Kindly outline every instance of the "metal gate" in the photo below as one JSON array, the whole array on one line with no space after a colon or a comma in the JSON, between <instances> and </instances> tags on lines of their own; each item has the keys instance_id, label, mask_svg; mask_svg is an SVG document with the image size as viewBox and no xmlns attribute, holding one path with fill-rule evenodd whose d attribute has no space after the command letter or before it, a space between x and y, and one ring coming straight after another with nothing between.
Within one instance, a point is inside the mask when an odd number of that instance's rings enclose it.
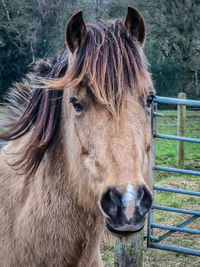
<instances>
[{"instance_id":1,"label":"metal gate","mask_svg":"<svg viewBox=\"0 0 200 267\"><path fill-rule=\"evenodd\" d=\"M200 250L175 246L161 243L165 239L175 232L177 231L182 232L193 234L200 235L200 231L191 229L184 227L200 217L200 211L195 211L175 208L164 206L153 205L151 211L149 212L148 221L147 246L150 248L154 248L171 251L184 253L193 255L200 256ZM185 100L173 98L169 98L156 96L153 103L152 108L152 128L153 134L152 151L154 156L154 160L153 175L154 175L156 170L163 171L200 176L200 172L173 168L164 167L155 165L155 146L156 138L161 138L188 142L199 143L200 145L200 139L189 138L176 136L166 135L160 134L156 132L156 116L162 116L162 114L157 113L157 103L173 104L178 105L182 105L196 107L200 108L200 101L189 100ZM175 227L154 223L154 210L160 210L191 215L190 218L185 221L179 225ZM171 188L163 187L154 185L154 194L158 190L179 194L183 194L200 197L200 192L196 192ZM154 228L163 229L167 231L167 232L161 236L158 237L154 236Z\"/></svg>"}]
</instances>

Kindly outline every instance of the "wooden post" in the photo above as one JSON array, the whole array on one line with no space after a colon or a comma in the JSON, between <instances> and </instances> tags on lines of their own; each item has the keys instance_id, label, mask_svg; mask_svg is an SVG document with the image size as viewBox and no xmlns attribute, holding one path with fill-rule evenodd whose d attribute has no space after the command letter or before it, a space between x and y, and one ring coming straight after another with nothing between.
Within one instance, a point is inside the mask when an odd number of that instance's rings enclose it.
<instances>
[{"instance_id":1,"label":"wooden post","mask_svg":"<svg viewBox=\"0 0 200 267\"><path fill-rule=\"evenodd\" d=\"M180 136L184 136L185 134L185 129L186 111L186 106L184 106L178 105L177 122L177 135ZM177 162L178 168L183 169L184 169L184 142L182 141L178 141L177 150ZM179 99L186 99L186 94L184 93L179 93L178 96Z\"/></svg>"},{"instance_id":2,"label":"wooden post","mask_svg":"<svg viewBox=\"0 0 200 267\"><path fill-rule=\"evenodd\" d=\"M127 241L126 239L124 242L118 238L115 239L115 243L114 262L114 267L142 267L143 265L143 249L144 231L142 230L140 231L135 233L131 239Z\"/></svg>"}]
</instances>

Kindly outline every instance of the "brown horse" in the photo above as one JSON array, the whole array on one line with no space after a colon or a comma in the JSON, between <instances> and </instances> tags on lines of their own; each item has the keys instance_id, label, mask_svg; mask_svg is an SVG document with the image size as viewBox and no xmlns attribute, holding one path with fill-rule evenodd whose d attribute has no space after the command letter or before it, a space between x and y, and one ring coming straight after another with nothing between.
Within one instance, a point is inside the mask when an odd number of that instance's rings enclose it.
<instances>
[{"instance_id":1,"label":"brown horse","mask_svg":"<svg viewBox=\"0 0 200 267\"><path fill-rule=\"evenodd\" d=\"M8 97L9 102L4 109L5 133L0 137L10 142L1 150L0 161L0 267L23 266L57 267L64 266L102 266L99 246L105 226L111 232L121 236L128 236L143 228L146 216L152 204L151 171L151 157L150 153L151 133L150 107L154 94L154 90L142 49L145 36L145 27L143 18L136 9L129 7L126 20L106 21L85 25L81 11L72 16L66 28L66 37L67 45L59 57L51 63L41 61L37 62L34 72L28 75L21 84L17 84Z\"/></svg>"}]
</instances>

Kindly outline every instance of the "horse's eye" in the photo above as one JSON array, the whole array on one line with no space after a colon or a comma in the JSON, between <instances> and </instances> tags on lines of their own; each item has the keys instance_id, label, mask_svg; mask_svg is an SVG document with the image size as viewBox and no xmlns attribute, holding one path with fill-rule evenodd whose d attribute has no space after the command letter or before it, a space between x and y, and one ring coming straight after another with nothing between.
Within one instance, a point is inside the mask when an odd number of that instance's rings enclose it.
<instances>
[{"instance_id":1,"label":"horse's eye","mask_svg":"<svg viewBox=\"0 0 200 267\"><path fill-rule=\"evenodd\" d=\"M69 103L72 103L73 107L74 107L75 111L79 112L83 110L83 109L82 105L77 101L79 100L74 97L71 97Z\"/></svg>"},{"instance_id":2,"label":"horse's eye","mask_svg":"<svg viewBox=\"0 0 200 267\"><path fill-rule=\"evenodd\" d=\"M150 107L152 103L152 102L155 97L154 93L150 92L148 96L147 97L147 107Z\"/></svg>"}]
</instances>

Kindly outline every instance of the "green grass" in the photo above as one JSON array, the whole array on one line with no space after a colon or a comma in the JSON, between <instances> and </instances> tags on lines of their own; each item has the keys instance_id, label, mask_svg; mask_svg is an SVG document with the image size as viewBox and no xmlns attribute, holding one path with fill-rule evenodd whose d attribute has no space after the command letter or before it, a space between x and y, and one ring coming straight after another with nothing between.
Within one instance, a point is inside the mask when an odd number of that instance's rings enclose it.
<instances>
[{"instance_id":1,"label":"green grass","mask_svg":"<svg viewBox=\"0 0 200 267\"><path fill-rule=\"evenodd\" d=\"M0 134L4 132L3 131L0 127ZM0 117L1 117L3 113L0 111Z\"/></svg>"},{"instance_id":2,"label":"green grass","mask_svg":"<svg viewBox=\"0 0 200 267\"><path fill-rule=\"evenodd\" d=\"M156 144L156 164L159 165L174 167L177 167L176 161L177 157L177 152L176 154L177 146L177 141L171 140L161 139L157 139ZM157 118L157 133L163 134L176 135L177 133L177 124L176 111L169 110L171 111L160 111L164 114L164 118ZM184 147L185 145L185 167L189 169L200 170L200 150L198 144L190 143L185 142ZM200 112L196 111L187 111L185 137L200 138Z\"/></svg>"},{"instance_id":3,"label":"green grass","mask_svg":"<svg viewBox=\"0 0 200 267\"><path fill-rule=\"evenodd\" d=\"M146 240L144 246L144 267L164 267L183 266L187 267L200 266L200 258L194 256L166 251L146 248ZM156 171L155 184L161 186L176 188L200 192L200 178L196 176L192 176L169 173L168 172ZM155 191L154 203L158 205L200 211L200 198L187 195L175 194L167 192ZM156 165L175 167L177 167L177 155L176 151L177 147L177 141L160 139L156 139ZM163 110L159 112L164 114L164 117L157 119L157 133L172 135L177 135L177 112L173 110ZM200 249L200 239L199 235L192 235L185 233L180 233L176 232L162 242L168 244L196 249ZM200 144L186 143L185 141L185 169L195 170L200 171ZM173 226L177 226L190 217L190 216L171 212L155 210L154 219L155 223ZM187 111L186 126L186 130L185 137L200 138L200 111ZM103 258L105 266L113 266L113 256L114 252L113 241L112 236L109 241L104 241L101 248L105 248L105 244L109 244L107 248L102 250ZM200 217L199 219L188 225L187 228L196 229L200 230ZM165 233L166 231L158 229L154 230L154 235L158 237Z\"/></svg>"},{"instance_id":4,"label":"green grass","mask_svg":"<svg viewBox=\"0 0 200 267\"><path fill-rule=\"evenodd\" d=\"M114 239L111 237L107 235L104 238L104 240L101 245L101 251L102 259L104 263L104 265L105 267L109 267L114 266Z\"/></svg>"}]
</instances>

